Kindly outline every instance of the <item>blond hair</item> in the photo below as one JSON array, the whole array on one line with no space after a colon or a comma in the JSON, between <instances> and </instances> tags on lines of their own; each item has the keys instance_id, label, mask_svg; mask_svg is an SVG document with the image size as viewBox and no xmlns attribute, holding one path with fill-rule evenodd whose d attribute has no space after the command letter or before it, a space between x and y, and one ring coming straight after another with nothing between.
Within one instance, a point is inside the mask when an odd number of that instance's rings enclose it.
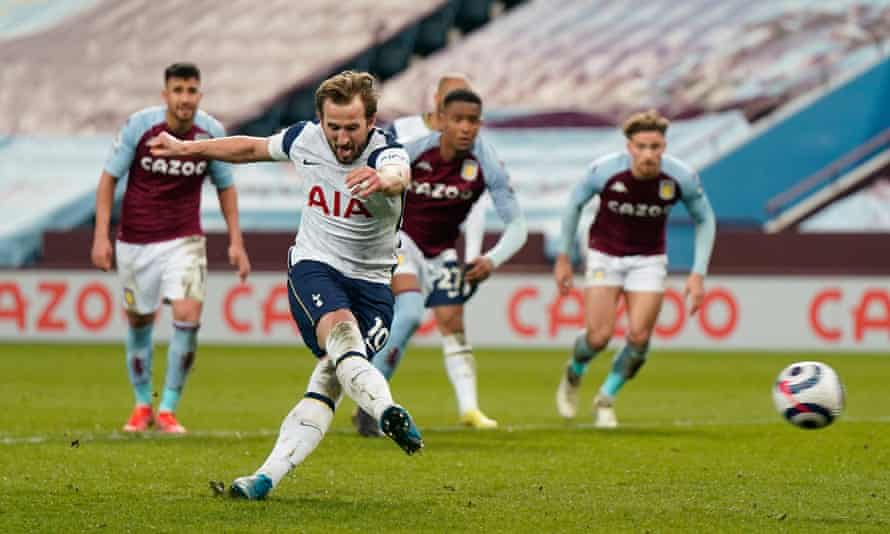
<instances>
[{"instance_id":1,"label":"blond hair","mask_svg":"<svg viewBox=\"0 0 890 534\"><path fill-rule=\"evenodd\" d=\"M622 129L626 138L630 139L635 134L642 131L658 131L664 135L670 123L668 119L664 117L655 109L635 113L628 117L623 124Z\"/></svg>"},{"instance_id":2,"label":"blond hair","mask_svg":"<svg viewBox=\"0 0 890 534\"><path fill-rule=\"evenodd\" d=\"M338 105L347 105L358 95L363 103L365 110L365 118L370 119L377 113L377 104L379 96L375 79L370 73L347 70L330 77L321 83L315 93L315 102L317 114L321 117L324 103L327 99Z\"/></svg>"}]
</instances>

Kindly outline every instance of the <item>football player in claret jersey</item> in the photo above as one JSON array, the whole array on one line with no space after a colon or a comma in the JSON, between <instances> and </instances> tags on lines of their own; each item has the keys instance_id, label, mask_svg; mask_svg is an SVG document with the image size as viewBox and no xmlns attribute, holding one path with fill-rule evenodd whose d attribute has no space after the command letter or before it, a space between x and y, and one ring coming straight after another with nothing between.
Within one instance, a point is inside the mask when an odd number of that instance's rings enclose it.
<instances>
[{"instance_id":1,"label":"football player in claret jersey","mask_svg":"<svg viewBox=\"0 0 890 534\"><path fill-rule=\"evenodd\" d=\"M456 393L460 423L479 429L495 428L497 423L482 413L478 406L475 361L464 327L463 305L474 292L478 283L486 279L524 245L527 235L526 224L509 181L509 177L492 148L480 134L482 102L478 94L466 89L457 89L445 95L439 119L441 131L404 144L412 163L412 183L406 196L406 207L400 239L399 258L392 285L396 297L395 316L390 338L386 345L374 358L375 365L391 376L408 342L421 323L425 307L433 308L443 339L445 368ZM455 246L461 224L484 191L490 194L495 208L505 225L504 231L494 247L465 266L459 265Z\"/></svg>"},{"instance_id":2,"label":"football player in claret jersey","mask_svg":"<svg viewBox=\"0 0 890 534\"><path fill-rule=\"evenodd\" d=\"M448 73L441 76L431 89L430 110L421 114L398 118L389 127L403 145L441 130L446 126L443 110L444 97L454 90L471 90L469 79L462 73ZM389 343L385 350L377 353L371 361L389 380L393 376L405 352L405 347L418 327L415 313L399 313L405 302L410 302L416 295L396 300L396 311ZM472 367L470 372L448 374L457 395L460 413L467 413L466 423L477 428L494 428L497 422L485 416L478 408L476 399L475 371ZM480 255L485 228L485 211L489 202L488 195L483 192L482 196L472 203L472 207L462 222L465 244L464 263L471 263ZM454 329L455 317L463 315L462 306L472 296L472 291L461 298L461 302L446 303L440 302L432 307L437 324L443 336L443 351L447 369L452 368L447 364L459 357L450 355L451 350L450 335ZM358 407L352 417L353 423L360 434L371 437L380 435L375 421ZM431 266L430 276L442 279L442 283L452 283L462 285L461 277L464 271ZM451 262L456 264L457 256L455 251ZM436 286L438 281L434 280L427 283ZM415 202L409 199L409 207Z\"/></svg>"},{"instance_id":3,"label":"football player in claret jersey","mask_svg":"<svg viewBox=\"0 0 890 534\"><path fill-rule=\"evenodd\" d=\"M378 422L382 432L393 439L409 455L423 448L423 440L407 411L394 402L386 379L367 359L386 343L393 312L393 296L390 287L404 190L410 183L409 157L403 148L374 126L378 97L373 77L368 73L345 71L324 81L314 95L319 123L301 122L269 138L237 136L211 140L183 142L163 133L151 143L155 156L189 155L235 162L292 160L309 187L307 203L302 212L299 232L287 258L289 267L287 281L291 311L304 340L318 360L304 396L284 419L276 444L265 462L254 474L236 479L229 490L234 497L261 499L315 449L330 426L343 391Z\"/></svg>"},{"instance_id":4,"label":"football player in claret jersey","mask_svg":"<svg viewBox=\"0 0 890 534\"><path fill-rule=\"evenodd\" d=\"M428 135L434 132L443 130L444 122L442 111L444 99L450 92L460 89L472 90L469 78L464 73L452 72L441 76L430 90L430 110L420 114L397 118L390 124L390 129L395 136L398 142L404 144ZM490 201L487 194L483 193L479 200L477 200L463 222L462 226L465 244L464 262L470 263L480 255L485 231L485 213ZM379 360L375 358L374 363L380 369ZM382 371L387 374L385 366Z\"/></svg>"},{"instance_id":5,"label":"football player in claret jersey","mask_svg":"<svg viewBox=\"0 0 890 534\"><path fill-rule=\"evenodd\" d=\"M556 395L558 413L569 419L576 415L580 382L590 361L606 346L613 335L620 296L626 300L628 323L627 343L614 357L612 367L594 400L595 425L600 428L615 428L617 421L613 407L616 395L626 381L634 377L646 361L650 340L662 303L667 263L665 252L665 225L669 212L678 201L682 201L695 222L694 265L686 283L685 292L690 301L690 314L696 313L704 296L703 278L706 274L715 235L715 217L696 172L683 162L665 153L668 121L654 110L631 115L622 127L627 140L627 151L606 155L593 162L584 178L575 187L562 220L560 250L553 272L561 295L568 294L572 285L573 273L569 257L582 208L595 194L600 196L600 206L589 231L584 299L586 314L586 330L576 338L572 356L563 373Z\"/></svg>"},{"instance_id":6,"label":"football player in claret jersey","mask_svg":"<svg viewBox=\"0 0 890 534\"><path fill-rule=\"evenodd\" d=\"M183 433L186 429L176 420L175 413L185 382L195 358L207 269L205 241L200 224L200 206L202 185L208 176L216 187L221 209L228 227L230 263L236 266L243 282L251 269L244 247L238 219L237 195L229 165L197 156L156 157L150 154L147 141L162 132L183 140L224 136L221 124L198 107L201 99L200 72L194 64L178 63L166 68L163 95L166 105L144 109L130 116L115 142L100 179L96 200L96 218L91 260L98 268L111 270L112 254L116 254L118 275L122 283L129 328L126 338L126 361L137 404L123 430L130 432L146 431L153 423L165 433ZM168 362L164 387L157 416L152 411L152 332L156 312L162 301L171 305L174 327L168 350ZM116 181L128 174L116 246L113 250L109 236L109 225Z\"/></svg>"}]
</instances>

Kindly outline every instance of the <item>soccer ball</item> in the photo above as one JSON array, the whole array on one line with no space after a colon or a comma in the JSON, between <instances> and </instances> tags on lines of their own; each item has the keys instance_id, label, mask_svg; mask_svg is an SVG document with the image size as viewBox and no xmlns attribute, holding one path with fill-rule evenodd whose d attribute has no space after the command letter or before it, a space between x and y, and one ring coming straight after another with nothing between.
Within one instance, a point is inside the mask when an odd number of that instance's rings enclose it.
<instances>
[{"instance_id":1,"label":"soccer ball","mask_svg":"<svg viewBox=\"0 0 890 534\"><path fill-rule=\"evenodd\" d=\"M841 414L845 400L844 390L837 374L831 367L821 362L807 361L790 364L780 373L773 387L773 398L776 409L788 421L798 427L808 429L818 429L829 425Z\"/></svg>"}]
</instances>

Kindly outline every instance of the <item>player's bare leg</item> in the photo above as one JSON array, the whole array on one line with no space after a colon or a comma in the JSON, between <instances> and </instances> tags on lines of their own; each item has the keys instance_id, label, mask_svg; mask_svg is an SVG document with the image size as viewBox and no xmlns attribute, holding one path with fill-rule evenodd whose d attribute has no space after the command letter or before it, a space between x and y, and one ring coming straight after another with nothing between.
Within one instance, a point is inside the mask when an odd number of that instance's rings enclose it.
<instances>
[{"instance_id":1,"label":"player's bare leg","mask_svg":"<svg viewBox=\"0 0 890 534\"><path fill-rule=\"evenodd\" d=\"M578 335L573 345L572 357L567 363L556 393L557 412L564 418L574 418L577 413L579 391L582 378L589 364L608 343L614 330L621 288L610 286L591 286L584 289L585 323L585 330Z\"/></svg>"},{"instance_id":2,"label":"player's bare leg","mask_svg":"<svg viewBox=\"0 0 890 534\"><path fill-rule=\"evenodd\" d=\"M478 429L492 429L497 428L497 421L486 416L480 409L478 403L476 365L471 346L466 338L463 317L463 306L459 304L437 306L432 309L442 337L445 370L454 389L458 407L460 423L467 426Z\"/></svg>"},{"instance_id":3,"label":"player's bare leg","mask_svg":"<svg viewBox=\"0 0 890 534\"><path fill-rule=\"evenodd\" d=\"M594 401L594 409L596 413L595 426L599 428L613 428L617 426L617 420L613 407L616 395L626 381L634 377L645 362L651 336L660 311L664 293L652 291L632 291L624 293L627 302L628 332L626 344L614 357L612 368Z\"/></svg>"},{"instance_id":4,"label":"player's bare leg","mask_svg":"<svg viewBox=\"0 0 890 534\"><path fill-rule=\"evenodd\" d=\"M185 383L194 364L197 346L197 338L202 308L202 301L192 298L176 299L170 303L173 317L173 330L168 348L168 361L164 387L158 411L157 423L160 431L167 433L179 434L187 432L185 428L179 423L175 415L183 390Z\"/></svg>"},{"instance_id":5,"label":"player's bare leg","mask_svg":"<svg viewBox=\"0 0 890 534\"><path fill-rule=\"evenodd\" d=\"M127 316L129 326L125 344L126 348L126 358L129 378L134 390L135 404L130 417L122 429L127 432L143 432L154 424L154 417L151 404L152 400L152 368L153 356L152 333L155 317L154 313L144 314L128 311Z\"/></svg>"}]
</instances>

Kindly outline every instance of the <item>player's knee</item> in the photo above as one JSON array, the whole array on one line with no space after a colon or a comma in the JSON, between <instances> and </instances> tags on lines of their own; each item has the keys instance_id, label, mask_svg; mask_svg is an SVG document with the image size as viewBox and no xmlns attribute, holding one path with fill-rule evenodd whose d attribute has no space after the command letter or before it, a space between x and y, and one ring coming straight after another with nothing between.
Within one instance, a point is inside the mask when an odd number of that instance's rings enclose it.
<instances>
[{"instance_id":1,"label":"player's knee","mask_svg":"<svg viewBox=\"0 0 890 534\"><path fill-rule=\"evenodd\" d=\"M634 347L647 347L651 337L652 330L635 328L632 327L629 331L627 337L627 342Z\"/></svg>"},{"instance_id":2,"label":"player's knee","mask_svg":"<svg viewBox=\"0 0 890 534\"><path fill-rule=\"evenodd\" d=\"M202 302L194 299L181 299L173 302L172 304L173 320L181 322L198 323L200 320L202 309Z\"/></svg>"},{"instance_id":3,"label":"player's knee","mask_svg":"<svg viewBox=\"0 0 890 534\"><path fill-rule=\"evenodd\" d=\"M441 317L437 320L438 326L443 335L452 335L463 334L464 330L463 316L455 314L450 314L446 316Z\"/></svg>"},{"instance_id":4,"label":"player's knee","mask_svg":"<svg viewBox=\"0 0 890 534\"><path fill-rule=\"evenodd\" d=\"M588 329L586 332L586 341L591 350L598 351L604 348L609 342L612 336L612 332L605 329Z\"/></svg>"},{"instance_id":5,"label":"player's knee","mask_svg":"<svg viewBox=\"0 0 890 534\"><path fill-rule=\"evenodd\" d=\"M362 335L357 323L351 320L344 320L335 323L331 328L327 336L325 343L327 352L336 358L342 358L353 353L361 353L364 346Z\"/></svg>"}]
</instances>

